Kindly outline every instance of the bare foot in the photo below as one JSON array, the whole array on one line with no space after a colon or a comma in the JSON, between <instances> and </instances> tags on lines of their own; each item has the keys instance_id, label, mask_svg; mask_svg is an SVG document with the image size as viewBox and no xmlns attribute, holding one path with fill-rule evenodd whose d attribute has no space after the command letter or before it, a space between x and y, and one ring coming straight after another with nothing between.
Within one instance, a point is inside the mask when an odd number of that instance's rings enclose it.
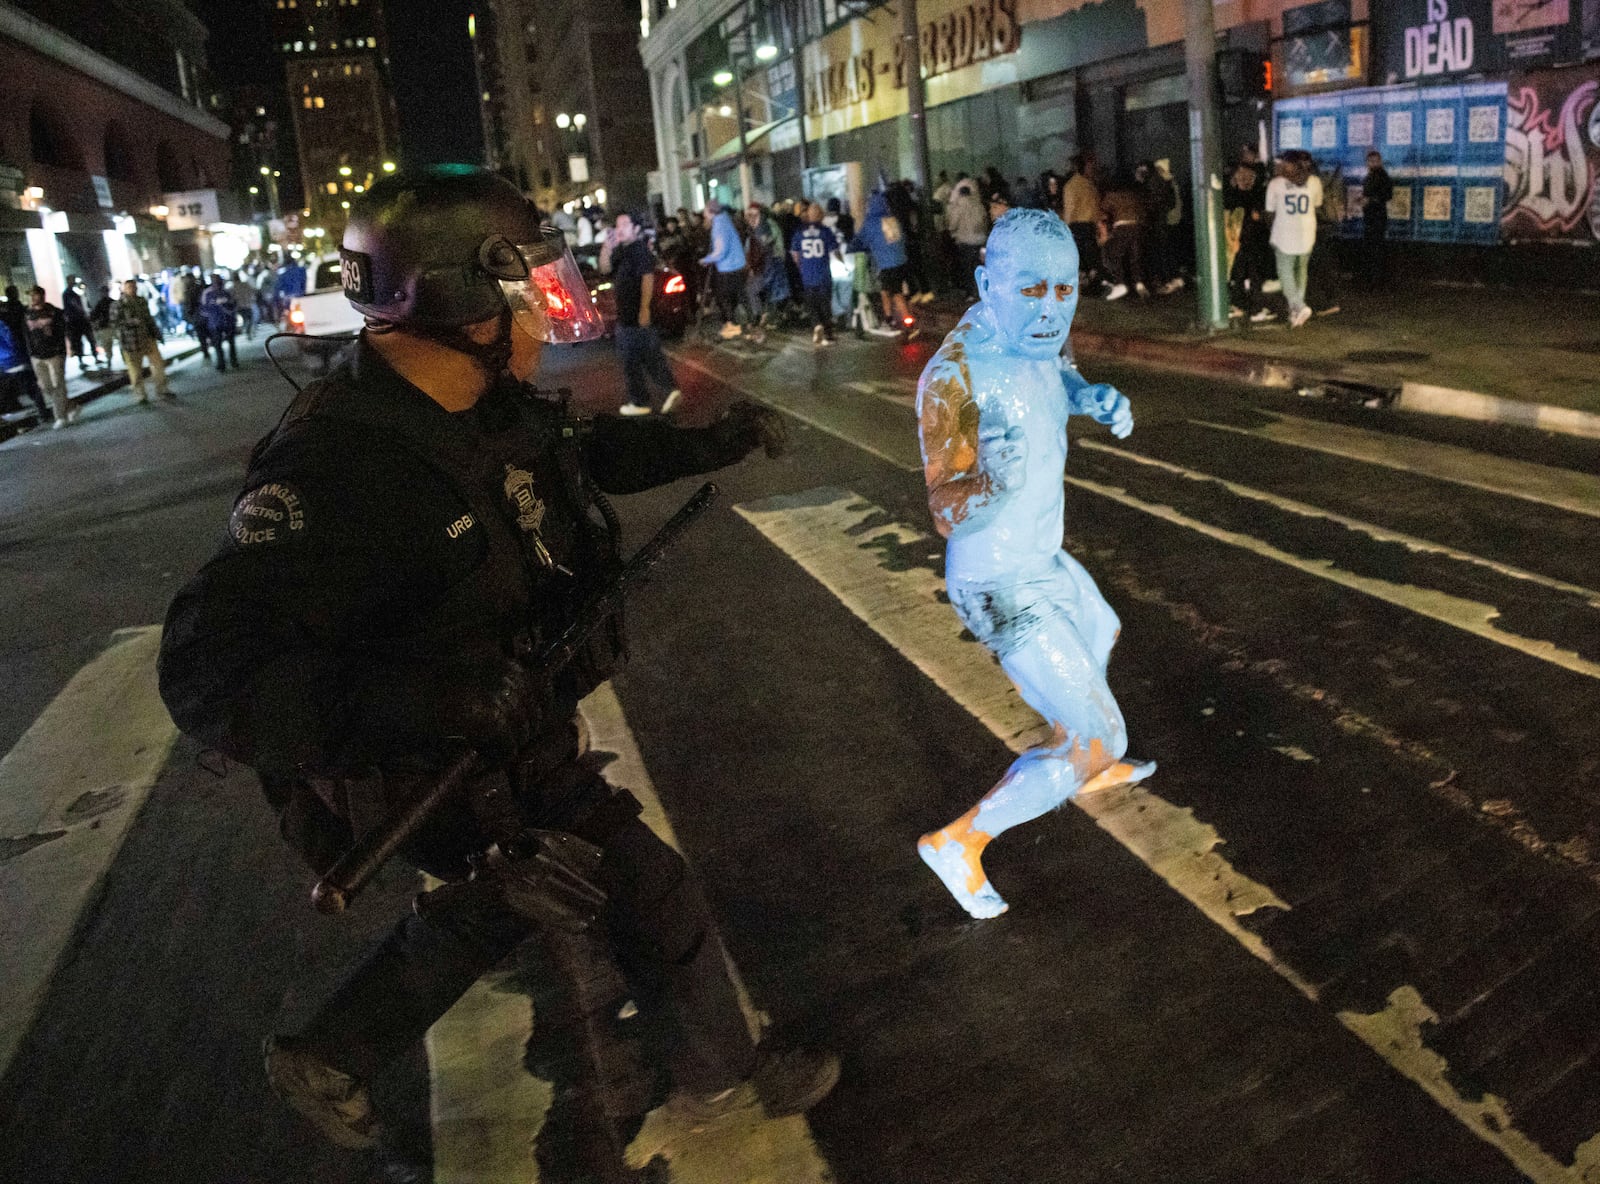
<instances>
[{"instance_id":1,"label":"bare foot","mask_svg":"<svg viewBox=\"0 0 1600 1184\"><path fill-rule=\"evenodd\" d=\"M919 855L934 872L959 904L973 917L981 919L991 918L1005 912L1008 906L993 887L982 868L980 858L991 836L973 829L963 820L924 836L918 842Z\"/></svg>"},{"instance_id":2,"label":"bare foot","mask_svg":"<svg viewBox=\"0 0 1600 1184\"><path fill-rule=\"evenodd\" d=\"M1155 761L1123 761L1115 764L1088 780L1078 791L1078 795L1097 792L1123 785L1134 784L1143 780L1153 773L1157 767Z\"/></svg>"}]
</instances>

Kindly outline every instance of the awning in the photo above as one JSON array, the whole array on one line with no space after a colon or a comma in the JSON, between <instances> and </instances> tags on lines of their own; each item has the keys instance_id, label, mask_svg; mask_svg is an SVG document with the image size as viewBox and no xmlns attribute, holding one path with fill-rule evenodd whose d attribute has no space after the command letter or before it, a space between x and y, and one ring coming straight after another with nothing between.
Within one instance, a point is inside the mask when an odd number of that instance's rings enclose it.
<instances>
[{"instance_id":1,"label":"awning","mask_svg":"<svg viewBox=\"0 0 1600 1184\"><path fill-rule=\"evenodd\" d=\"M42 228L42 219L36 211L0 206L0 231L22 231Z\"/></svg>"}]
</instances>

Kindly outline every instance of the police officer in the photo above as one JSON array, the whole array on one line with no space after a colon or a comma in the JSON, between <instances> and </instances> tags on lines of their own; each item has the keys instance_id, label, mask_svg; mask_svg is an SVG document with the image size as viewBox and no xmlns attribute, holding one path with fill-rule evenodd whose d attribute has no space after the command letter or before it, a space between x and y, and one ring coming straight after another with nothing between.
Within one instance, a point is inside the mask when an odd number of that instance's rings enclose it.
<instances>
[{"instance_id":1,"label":"police officer","mask_svg":"<svg viewBox=\"0 0 1600 1184\"><path fill-rule=\"evenodd\" d=\"M761 443L776 452L782 421L746 403L709 428L684 430L664 419L603 419L586 430L527 386L544 342L589 337L600 323L559 232L541 231L531 205L509 184L480 169L454 165L379 180L353 207L342 251L344 291L367 321L350 360L297 396L279 426L258 444L221 548L178 595L168 613L160 663L161 694L181 729L256 770L286 838L320 874L364 828L420 789L466 747L478 752L481 788L505 790L526 824L574 834L601 849L602 929L640 1009L655 1009L675 1038L671 1069L679 1103L702 1117L759 1103L772 1117L808 1109L838 1080L837 1059L808 1049L771 1052L752 1046L703 897L680 857L639 822L639 803L581 760L576 703L608 675L622 647L619 621L557 678L528 663L618 567L615 521L603 494L634 492L733 463ZM454 799L402 850L407 860L466 893L427 893L299 1034L267 1040L267 1072L277 1092L339 1145L372 1147L379 1131L366 1084L378 1068L420 1037L476 980L537 929L472 871L485 845L482 818ZM429 907L429 897L468 900L470 907Z\"/></svg>"}]
</instances>

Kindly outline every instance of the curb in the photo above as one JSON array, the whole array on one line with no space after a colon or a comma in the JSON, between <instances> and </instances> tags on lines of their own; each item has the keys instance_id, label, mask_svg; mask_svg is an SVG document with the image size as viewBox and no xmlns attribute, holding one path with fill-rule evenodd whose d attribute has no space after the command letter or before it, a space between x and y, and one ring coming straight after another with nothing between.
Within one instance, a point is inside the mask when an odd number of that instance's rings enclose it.
<instances>
[{"instance_id":1,"label":"curb","mask_svg":"<svg viewBox=\"0 0 1600 1184\"><path fill-rule=\"evenodd\" d=\"M74 394L69 394L69 403L79 407L130 385L125 367L118 375ZM0 424L0 444L39 426L39 419L36 410L31 410L28 414ZM201 352L200 347L195 345L164 359L166 364L182 361L197 355Z\"/></svg>"},{"instance_id":2,"label":"curb","mask_svg":"<svg viewBox=\"0 0 1600 1184\"><path fill-rule=\"evenodd\" d=\"M1585 438L1600 439L1600 414L1409 381L1375 382L1372 376L1333 369L1315 369L1284 360L1242 354L1204 344L1166 341L1073 330L1072 343L1086 355L1117 358L1168 370L1227 378L1248 385L1277 390L1320 390L1323 394L1360 402L1367 407L1385 407L1414 412L1526 427Z\"/></svg>"}]
</instances>

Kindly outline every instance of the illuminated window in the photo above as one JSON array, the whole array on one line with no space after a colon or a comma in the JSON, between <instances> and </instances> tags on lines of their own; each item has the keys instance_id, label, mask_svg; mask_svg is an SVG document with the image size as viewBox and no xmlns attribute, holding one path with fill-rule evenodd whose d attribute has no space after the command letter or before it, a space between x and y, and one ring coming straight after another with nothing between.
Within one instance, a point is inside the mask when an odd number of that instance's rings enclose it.
<instances>
[{"instance_id":1,"label":"illuminated window","mask_svg":"<svg viewBox=\"0 0 1600 1184\"><path fill-rule=\"evenodd\" d=\"M375 48L376 46L376 41L375 37L367 37L367 43L368 47Z\"/></svg>"},{"instance_id":2,"label":"illuminated window","mask_svg":"<svg viewBox=\"0 0 1600 1184\"><path fill-rule=\"evenodd\" d=\"M354 73L359 77L362 73L362 66L358 63L354 68Z\"/></svg>"},{"instance_id":3,"label":"illuminated window","mask_svg":"<svg viewBox=\"0 0 1600 1184\"><path fill-rule=\"evenodd\" d=\"M314 102L316 109L323 109L325 105L323 96L316 96Z\"/></svg>"},{"instance_id":4,"label":"illuminated window","mask_svg":"<svg viewBox=\"0 0 1600 1184\"><path fill-rule=\"evenodd\" d=\"M304 47L304 41L294 41L294 50L298 52L302 51Z\"/></svg>"},{"instance_id":5,"label":"illuminated window","mask_svg":"<svg viewBox=\"0 0 1600 1184\"><path fill-rule=\"evenodd\" d=\"M345 64L343 68L343 72L345 76L350 76L352 73L352 66L349 64Z\"/></svg>"},{"instance_id":6,"label":"illuminated window","mask_svg":"<svg viewBox=\"0 0 1600 1184\"><path fill-rule=\"evenodd\" d=\"M309 84L303 84L302 93L305 94L309 94L310 90Z\"/></svg>"},{"instance_id":7,"label":"illuminated window","mask_svg":"<svg viewBox=\"0 0 1600 1184\"><path fill-rule=\"evenodd\" d=\"M313 51L317 49L317 40L312 40L309 44L309 48Z\"/></svg>"},{"instance_id":8,"label":"illuminated window","mask_svg":"<svg viewBox=\"0 0 1600 1184\"><path fill-rule=\"evenodd\" d=\"M308 96L303 98L303 107L310 110L313 106L313 99Z\"/></svg>"},{"instance_id":9,"label":"illuminated window","mask_svg":"<svg viewBox=\"0 0 1600 1184\"><path fill-rule=\"evenodd\" d=\"M331 195L338 193L338 186L336 182L328 182L325 187L327 193Z\"/></svg>"}]
</instances>

